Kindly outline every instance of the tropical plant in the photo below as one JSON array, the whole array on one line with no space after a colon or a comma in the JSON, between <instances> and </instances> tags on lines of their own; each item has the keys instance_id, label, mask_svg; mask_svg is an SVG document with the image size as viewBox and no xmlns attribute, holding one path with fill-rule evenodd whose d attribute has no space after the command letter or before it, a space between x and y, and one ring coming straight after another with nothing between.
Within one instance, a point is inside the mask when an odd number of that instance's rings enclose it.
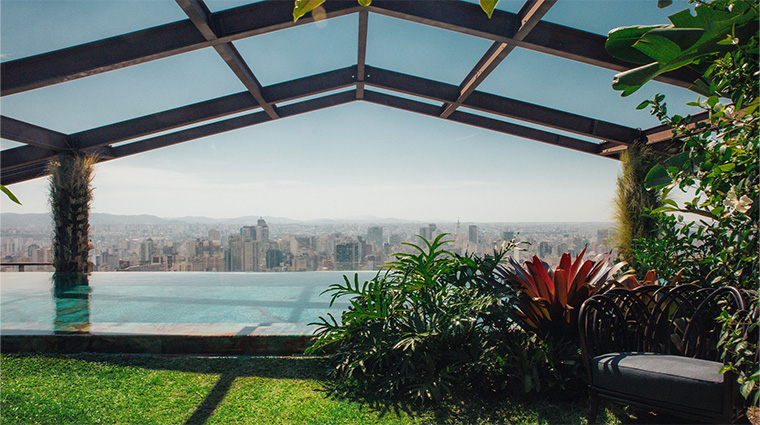
<instances>
[{"instance_id":1,"label":"tropical plant","mask_svg":"<svg viewBox=\"0 0 760 425\"><path fill-rule=\"evenodd\" d=\"M498 266L496 273L509 285L521 292L515 312L517 320L524 329L537 333L541 338L551 338L555 340L566 338L576 341L578 337L577 318L581 304L593 294L606 290L614 283L609 280L626 264L622 262L612 266L609 260L611 254L600 254L592 260L583 261L586 249L586 247L573 261L569 253L564 253L557 268L553 270L536 256L530 261L525 261L524 268L510 257L508 267Z\"/></svg>"},{"instance_id":2,"label":"tropical plant","mask_svg":"<svg viewBox=\"0 0 760 425\"><path fill-rule=\"evenodd\" d=\"M632 245L634 240L642 238L651 238L656 232L656 226L655 219L647 215L648 212L661 206L662 202L655 192L647 189L644 183L645 178L650 169L662 160L663 154L656 152L641 141L634 141L621 155L622 172L617 181L616 194L614 202L614 214L616 225L614 231L614 245L618 250L619 255L624 261L631 263L633 259Z\"/></svg>"},{"instance_id":3,"label":"tropical plant","mask_svg":"<svg viewBox=\"0 0 760 425\"><path fill-rule=\"evenodd\" d=\"M758 33L758 5L756 1L734 0L716 0L711 2L699 2L693 17L688 9L670 16L673 25L666 28L636 27L611 31L607 44L608 50L617 57L628 60L639 54L639 59L656 60L658 72L680 66L690 66L702 75L696 91L708 97L688 104L708 113L709 119L697 122L692 118L668 114L664 96L659 94L639 105L639 110L651 106L651 113L673 129L674 136L681 140L682 152L653 167L646 177L646 185L662 194L663 205L650 213L658 221L659 237L641 239L631 262L636 269L648 270L651 263L642 268L636 263L667 259L671 271L683 268L685 280L713 286L727 285L754 288L760 278L758 266L758 202L760 195L758 136ZM642 73L647 78L615 88L628 92L634 90L653 75ZM686 194L688 200L680 204L669 197L677 189ZM700 219L692 222L684 220L683 214ZM676 213L678 218L662 218L667 213Z\"/></svg>"},{"instance_id":4,"label":"tropical plant","mask_svg":"<svg viewBox=\"0 0 760 425\"><path fill-rule=\"evenodd\" d=\"M504 353L498 357L499 373L501 388L516 394L540 394L553 389L568 390L576 384L584 387L583 382L584 371L582 369L581 353L576 343L568 339L541 339L534 333L527 332L517 327L511 330L504 345Z\"/></svg>"},{"instance_id":5,"label":"tropical plant","mask_svg":"<svg viewBox=\"0 0 760 425\"><path fill-rule=\"evenodd\" d=\"M706 284L714 286L729 285L754 289L760 277L758 269L758 199L760 195L758 133L757 97L750 98L751 105L731 117L726 116L727 108L712 97L704 106L711 112L710 123L715 129L698 132L678 127L684 136L684 151L651 170L646 179L647 185L661 192L665 205L653 211L654 215L665 213L691 214L702 218L697 222L684 222L678 236L683 240L677 244L684 250L685 267L702 273L698 278ZM674 189L694 194L681 205L667 198ZM664 105L656 99L651 104L654 111L663 111ZM682 243L693 239L700 243Z\"/></svg>"},{"instance_id":6,"label":"tropical plant","mask_svg":"<svg viewBox=\"0 0 760 425\"><path fill-rule=\"evenodd\" d=\"M333 284L324 292L331 294L333 303L340 298L349 297L350 305L337 321L331 314L320 318L314 344L307 353L331 351L331 376L337 389L357 395L399 399L421 403L440 400L456 388L484 388L498 385L493 378L498 352L509 329L514 325L509 318L512 298L499 296L501 292L487 281L506 252L515 247L514 242L495 252L492 257L462 256L452 254L444 249L444 234L430 242L421 237L423 246L407 243L415 252L394 254L395 259L371 280L361 283L355 275L353 281L344 276L344 284Z\"/></svg>"},{"instance_id":7,"label":"tropical plant","mask_svg":"<svg viewBox=\"0 0 760 425\"><path fill-rule=\"evenodd\" d=\"M722 374L729 371L736 373L741 395L756 407L760 398L760 364L758 360L758 322L760 318L760 309L757 292L751 299L749 308L732 316L725 309L718 318L723 324L720 341L718 345L722 350L722 358L725 364L721 370Z\"/></svg>"},{"instance_id":8,"label":"tropical plant","mask_svg":"<svg viewBox=\"0 0 760 425\"><path fill-rule=\"evenodd\" d=\"M323 4L326 0L295 0L293 14L294 22L307 13L317 8ZM499 0L480 0L480 6L490 19ZM361 6L370 6L372 0L357 0Z\"/></svg>"},{"instance_id":9,"label":"tropical plant","mask_svg":"<svg viewBox=\"0 0 760 425\"><path fill-rule=\"evenodd\" d=\"M88 255L90 250L89 235L89 214L92 195L91 182L93 177L92 167L97 161L96 156L80 153L63 153L49 164L50 179L49 184L49 196L52 209L54 225L53 254L53 263L57 273L85 273L89 271Z\"/></svg>"},{"instance_id":10,"label":"tropical plant","mask_svg":"<svg viewBox=\"0 0 760 425\"><path fill-rule=\"evenodd\" d=\"M6 187L4 185L0 185L0 190L13 202L19 205L21 205L21 203L13 193Z\"/></svg>"},{"instance_id":11,"label":"tropical plant","mask_svg":"<svg viewBox=\"0 0 760 425\"><path fill-rule=\"evenodd\" d=\"M715 89L707 73L711 59L718 55L733 51L739 45L746 45L752 37L756 37L758 13L757 3L753 0L717 0L709 3L698 1L695 10L696 17L687 9L670 16L671 25L629 26L615 29L609 32L606 48L614 57L643 66L614 75L613 89L622 91L622 96L628 96L636 91L647 82L660 74L686 66L709 78L697 80L691 89L698 93L707 95Z\"/></svg>"}]
</instances>

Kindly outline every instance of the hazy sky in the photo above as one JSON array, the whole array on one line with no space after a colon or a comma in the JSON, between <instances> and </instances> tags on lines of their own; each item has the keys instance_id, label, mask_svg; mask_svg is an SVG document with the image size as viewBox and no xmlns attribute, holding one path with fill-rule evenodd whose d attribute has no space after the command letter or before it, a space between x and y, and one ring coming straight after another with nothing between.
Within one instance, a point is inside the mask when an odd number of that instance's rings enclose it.
<instances>
[{"instance_id":1,"label":"hazy sky","mask_svg":"<svg viewBox=\"0 0 760 425\"><path fill-rule=\"evenodd\" d=\"M452 122L361 102L353 103L266 123L96 165L94 212L121 214L152 214L164 217L196 215L225 218L249 215L283 216L296 219L339 218L364 215L422 220L482 222L547 221L609 221L619 162ZM1 114L65 133L75 132L245 90L213 49L202 50L1 98ZM635 106L658 91L668 95L671 110L687 112L682 105L697 98L688 91L653 82L629 98L622 98L609 87L615 72L517 48L478 89L629 126L645 128L659 124L645 111L635 111ZM186 18L175 1L133 0L2 0L0 7L0 52L3 61L24 57ZM372 14L369 20L367 64L458 85L490 45L491 41ZM263 86L356 64L358 14L354 14L234 42ZM617 26L668 23L667 16L685 7L683 2L659 11L655 1L559 0L544 20L603 34ZM19 207L2 197L2 212L47 212L47 181L43 178L9 186L25 205ZM213 12L248 2L206 0ZM501 0L498 7L516 13L524 1ZM2 139L2 149L19 145Z\"/></svg>"}]
</instances>

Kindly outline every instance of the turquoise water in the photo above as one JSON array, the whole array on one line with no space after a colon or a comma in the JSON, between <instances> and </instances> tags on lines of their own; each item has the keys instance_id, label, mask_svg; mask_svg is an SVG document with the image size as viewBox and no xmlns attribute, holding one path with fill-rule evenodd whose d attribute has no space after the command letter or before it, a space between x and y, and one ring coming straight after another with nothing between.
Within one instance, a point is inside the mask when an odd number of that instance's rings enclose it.
<instances>
[{"instance_id":1,"label":"turquoise water","mask_svg":"<svg viewBox=\"0 0 760 425\"><path fill-rule=\"evenodd\" d=\"M89 277L89 290L82 293L59 297L53 295L50 273L0 273L0 327L4 334L42 333L61 330L112 333L176 333L239 333L241 329L266 333L284 332L310 335L313 328L305 325L330 312L337 317L347 305L347 301L339 300L330 308L328 295L319 294L331 284L342 282L345 272L219 273L190 272L186 273L148 272L96 272ZM361 281L372 278L376 272L358 272Z\"/></svg>"}]
</instances>

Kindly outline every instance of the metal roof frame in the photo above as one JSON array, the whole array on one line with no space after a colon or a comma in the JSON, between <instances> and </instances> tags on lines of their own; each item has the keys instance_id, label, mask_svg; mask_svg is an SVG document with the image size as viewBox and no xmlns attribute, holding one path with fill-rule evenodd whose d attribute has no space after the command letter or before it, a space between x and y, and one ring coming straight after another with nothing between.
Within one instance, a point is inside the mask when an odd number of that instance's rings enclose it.
<instances>
[{"instance_id":1,"label":"metal roof frame","mask_svg":"<svg viewBox=\"0 0 760 425\"><path fill-rule=\"evenodd\" d=\"M355 0L331 0L323 4L327 19L355 13L359 15L358 48L356 65L263 87L232 43L236 40L314 22L312 17L304 16L297 22L292 21L292 2L269 0L212 13L202 0L176 0L188 19L0 64L2 76L0 95L5 96L204 48L213 48L245 86L246 91L70 134L65 134L0 115L0 136L26 145L4 150L0 156L0 183L8 185L45 175L47 162L64 150L77 150L98 153L102 162L216 134L354 101L365 101L496 131L600 156L615 159L635 139L645 139L654 144L671 139L660 127L642 130L479 91L478 87L516 46L617 71L625 70L635 66L611 57L604 47L606 37L540 20L557 0L528 0L517 14L496 10L489 20L478 5L458 0L432 2L376 0L368 7L359 6ZM494 42L459 86L373 67L366 63L368 13L375 13L488 39ZM599 140L597 143L458 110L461 107ZM662 82L688 88L699 76L689 70L683 69L657 77ZM440 106L372 90L372 87L434 101ZM309 99L294 103L282 104L305 98ZM233 118L219 119L235 114Z\"/></svg>"}]
</instances>

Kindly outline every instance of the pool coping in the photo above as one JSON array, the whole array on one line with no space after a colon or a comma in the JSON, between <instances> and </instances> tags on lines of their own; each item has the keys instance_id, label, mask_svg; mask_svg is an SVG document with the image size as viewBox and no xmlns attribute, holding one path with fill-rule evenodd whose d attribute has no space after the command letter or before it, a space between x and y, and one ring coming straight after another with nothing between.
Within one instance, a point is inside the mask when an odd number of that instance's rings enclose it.
<instances>
[{"instance_id":1,"label":"pool coping","mask_svg":"<svg viewBox=\"0 0 760 425\"><path fill-rule=\"evenodd\" d=\"M69 354L88 352L105 353L181 355L285 355L302 354L314 337L307 335L156 335L102 334L80 333L74 332L30 335L12 334L0 334L0 353L41 352Z\"/></svg>"}]
</instances>

